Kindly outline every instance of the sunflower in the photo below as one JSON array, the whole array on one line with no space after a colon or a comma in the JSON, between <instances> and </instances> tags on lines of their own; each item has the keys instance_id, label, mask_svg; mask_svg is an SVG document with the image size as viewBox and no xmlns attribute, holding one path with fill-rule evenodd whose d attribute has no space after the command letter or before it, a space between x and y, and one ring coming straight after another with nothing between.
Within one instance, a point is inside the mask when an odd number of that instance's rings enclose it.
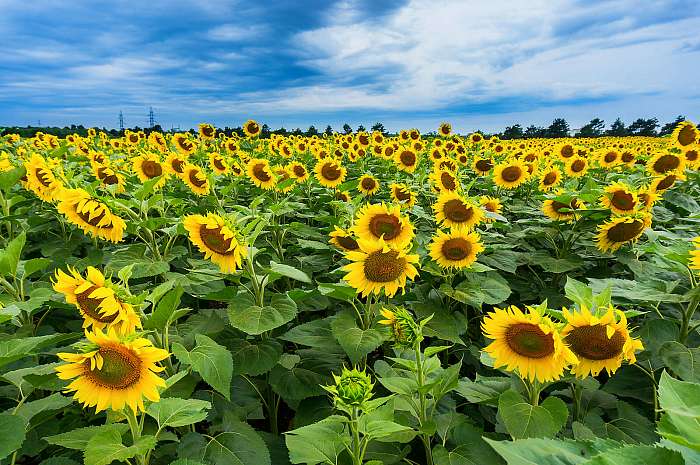
<instances>
[{"instance_id":1,"label":"sunflower","mask_svg":"<svg viewBox=\"0 0 700 465\"><path fill-rule=\"evenodd\" d=\"M579 219L580 215L577 211L586 209L585 204L580 200L575 197L571 197L571 199L567 201L561 201L554 199L548 199L543 202L542 210L545 215L552 220L569 222ZM558 196L565 195L560 190L557 194Z\"/></svg>"},{"instance_id":2,"label":"sunflower","mask_svg":"<svg viewBox=\"0 0 700 465\"><path fill-rule=\"evenodd\" d=\"M210 140L214 138L216 134L216 129L213 125L206 123L201 123L198 127L199 136L203 139Z\"/></svg>"},{"instance_id":3,"label":"sunflower","mask_svg":"<svg viewBox=\"0 0 700 465\"><path fill-rule=\"evenodd\" d=\"M256 121L252 120L248 120L243 126L243 130L246 135L250 138L254 138L258 136L261 131L261 127Z\"/></svg>"},{"instance_id":4,"label":"sunflower","mask_svg":"<svg viewBox=\"0 0 700 465\"><path fill-rule=\"evenodd\" d=\"M69 363L58 366L56 370L60 379L65 380L74 379L65 389L70 392L75 391L74 398L86 407L96 406L96 412L110 408L115 411L121 411L126 405L135 412L145 410L143 398L156 402L160 400L158 388L167 386L165 381L156 374L164 369L156 364L170 355L165 350L154 347L149 340L142 338L122 338L115 332L111 330L106 334L96 328L93 332L86 332L86 336L94 349L84 353L58 353L58 358Z\"/></svg>"},{"instance_id":5,"label":"sunflower","mask_svg":"<svg viewBox=\"0 0 700 465\"><path fill-rule=\"evenodd\" d=\"M172 136L172 141L178 151L183 155L188 156L193 153L197 149L196 144L189 139L186 134L179 133Z\"/></svg>"},{"instance_id":6,"label":"sunflower","mask_svg":"<svg viewBox=\"0 0 700 465\"><path fill-rule=\"evenodd\" d=\"M229 164L226 160L222 155L218 153L213 152L209 154L209 164L213 172L222 175L227 174L230 170Z\"/></svg>"},{"instance_id":7,"label":"sunflower","mask_svg":"<svg viewBox=\"0 0 700 465\"><path fill-rule=\"evenodd\" d=\"M500 199L494 197L486 196L481 196L479 200L480 206L487 212L495 214L500 214L503 208ZM488 223L494 221L494 218L485 215L483 221Z\"/></svg>"},{"instance_id":8,"label":"sunflower","mask_svg":"<svg viewBox=\"0 0 700 465\"><path fill-rule=\"evenodd\" d=\"M688 266L690 269L695 270L700 274L700 237L697 237L692 240L694 247L689 253L690 256Z\"/></svg>"},{"instance_id":9,"label":"sunflower","mask_svg":"<svg viewBox=\"0 0 700 465\"><path fill-rule=\"evenodd\" d=\"M564 341L574 353L580 362L570 370L578 377L583 379L589 375L596 376L604 369L612 376L625 360L632 364L636 362L635 351L644 349L641 341L630 336L625 313L610 306L602 316L593 315L585 306L581 311L570 311L564 308L563 313L567 323L561 333Z\"/></svg>"},{"instance_id":10,"label":"sunflower","mask_svg":"<svg viewBox=\"0 0 700 465\"><path fill-rule=\"evenodd\" d=\"M577 178L581 177L585 175L588 169L588 160L585 158L579 156L575 156L568 159L565 164L565 170L566 174L570 177Z\"/></svg>"},{"instance_id":11,"label":"sunflower","mask_svg":"<svg viewBox=\"0 0 700 465\"><path fill-rule=\"evenodd\" d=\"M539 188L541 192L546 192L557 186L561 181L561 172L559 168L555 166L549 166L543 170L540 176Z\"/></svg>"},{"instance_id":12,"label":"sunflower","mask_svg":"<svg viewBox=\"0 0 700 465\"><path fill-rule=\"evenodd\" d=\"M517 160L511 160L499 164L494 168L493 179L497 186L508 189L512 189L516 188L525 182L529 176L527 167L521 162Z\"/></svg>"},{"instance_id":13,"label":"sunflower","mask_svg":"<svg viewBox=\"0 0 700 465\"><path fill-rule=\"evenodd\" d=\"M335 188L341 184L342 184L346 177L347 171L339 162L331 159L318 161L315 167L315 176L321 185L328 188Z\"/></svg>"},{"instance_id":14,"label":"sunflower","mask_svg":"<svg viewBox=\"0 0 700 465\"><path fill-rule=\"evenodd\" d=\"M116 292L124 292L108 281L100 271L93 267L88 267L85 279L76 270L68 267L68 274L59 269L52 280L53 288L64 296L67 302L76 306L84 320L83 329L99 329L110 328L120 335L132 334L136 329L141 327L141 323L131 304L123 301Z\"/></svg>"},{"instance_id":15,"label":"sunflower","mask_svg":"<svg viewBox=\"0 0 700 465\"><path fill-rule=\"evenodd\" d=\"M672 187L677 181L686 179L685 174L676 173L668 174L664 176L657 177L652 181L651 188L656 192L664 191Z\"/></svg>"},{"instance_id":16,"label":"sunflower","mask_svg":"<svg viewBox=\"0 0 700 465\"><path fill-rule=\"evenodd\" d=\"M167 149L167 141L161 132L154 131L149 134L147 141L150 147L161 152L165 152Z\"/></svg>"},{"instance_id":17,"label":"sunflower","mask_svg":"<svg viewBox=\"0 0 700 465\"><path fill-rule=\"evenodd\" d=\"M366 174L360 177L358 185L358 190L367 196L371 196L375 194L380 188L379 182L376 178L368 174Z\"/></svg>"},{"instance_id":18,"label":"sunflower","mask_svg":"<svg viewBox=\"0 0 700 465\"><path fill-rule=\"evenodd\" d=\"M478 233L472 232L459 228L454 228L448 233L438 230L432 239L432 241L428 248L430 257L441 267L447 269L453 268L458 269L466 268L476 261L477 255L484 250Z\"/></svg>"},{"instance_id":19,"label":"sunflower","mask_svg":"<svg viewBox=\"0 0 700 465\"><path fill-rule=\"evenodd\" d=\"M682 150L698 144L700 141L700 133L695 125L689 121L685 121L678 124L678 125L674 130L671 136L671 140L674 145Z\"/></svg>"},{"instance_id":20,"label":"sunflower","mask_svg":"<svg viewBox=\"0 0 700 465\"><path fill-rule=\"evenodd\" d=\"M637 192L637 196L640 203L640 209L646 211L650 212L652 209L654 204L660 197L653 188L647 186L647 187L640 188Z\"/></svg>"},{"instance_id":21,"label":"sunflower","mask_svg":"<svg viewBox=\"0 0 700 465\"><path fill-rule=\"evenodd\" d=\"M330 238L329 242L339 248L346 252L358 250L359 246L357 241L352 235L350 230L346 230L335 226L334 231L329 234Z\"/></svg>"},{"instance_id":22,"label":"sunflower","mask_svg":"<svg viewBox=\"0 0 700 465\"><path fill-rule=\"evenodd\" d=\"M39 197L42 201L53 202L59 198L63 190L63 184L55 176L47 161L38 154L33 154L29 160L24 163L26 171L26 187Z\"/></svg>"},{"instance_id":23,"label":"sunflower","mask_svg":"<svg viewBox=\"0 0 700 465\"><path fill-rule=\"evenodd\" d=\"M494 368L506 367L508 371L517 370L520 377L542 382L553 381L559 379L567 367L578 363L576 356L565 344L553 321L549 317L541 315L534 309L528 306L527 314L515 306L511 306L506 309L497 308L486 317L482 324L482 330L486 338L493 340L484 350L494 359Z\"/></svg>"},{"instance_id":24,"label":"sunflower","mask_svg":"<svg viewBox=\"0 0 700 465\"><path fill-rule=\"evenodd\" d=\"M417 153L412 149L407 147L403 147L395 153L395 162L397 167L402 171L406 172L411 173L415 171L419 161Z\"/></svg>"},{"instance_id":25,"label":"sunflower","mask_svg":"<svg viewBox=\"0 0 700 465\"><path fill-rule=\"evenodd\" d=\"M344 202L349 202L353 199L348 191L336 191L335 194L335 199Z\"/></svg>"},{"instance_id":26,"label":"sunflower","mask_svg":"<svg viewBox=\"0 0 700 465\"><path fill-rule=\"evenodd\" d=\"M682 173L685 168L685 158L671 152L665 153L660 152L653 156L647 161L646 166L647 171L653 176L657 176L676 173Z\"/></svg>"},{"instance_id":27,"label":"sunflower","mask_svg":"<svg viewBox=\"0 0 700 465\"><path fill-rule=\"evenodd\" d=\"M616 150L605 150L599 155L598 160L598 165L604 168L610 168L621 162L621 157L620 153Z\"/></svg>"},{"instance_id":28,"label":"sunflower","mask_svg":"<svg viewBox=\"0 0 700 465\"><path fill-rule=\"evenodd\" d=\"M623 151L620 156L620 161L629 167L635 166L634 165L636 161L636 157L635 154L629 151Z\"/></svg>"},{"instance_id":29,"label":"sunflower","mask_svg":"<svg viewBox=\"0 0 700 465\"><path fill-rule=\"evenodd\" d=\"M188 215L183 220L184 227L188 231L190 241L204 254L206 259L210 259L213 263L217 264L223 273L232 273L241 267L243 258L247 257L247 249L244 243L238 240L236 230L222 217L213 213L207 213L207 215Z\"/></svg>"},{"instance_id":30,"label":"sunflower","mask_svg":"<svg viewBox=\"0 0 700 465\"><path fill-rule=\"evenodd\" d=\"M208 194L210 190L210 186L208 178L206 174L199 166L189 163L183 168L183 173L182 178L192 192L198 195L204 195Z\"/></svg>"},{"instance_id":31,"label":"sunflower","mask_svg":"<svg viewBox=\"0 0 700 465\"><path fill-rule=\"evenodd\" d=\"M598 249L604 252L614 252L627 243L634 243L643 233L646 228L650 227L652 221L651 216L647 211L630 216L623 216L615 217L599 226L596 241Z\"/></svg>"},{"instance_id":32,"label":"sunflower","mask_svg":"<svg viewBox=\"0 0 700 465\"><path fill-rule=\"evenodd\" d=\"M438 129L438 134L443 137L447 137L451 135L452 129L452 128L451 124L447 122L442 122L444 123L441 123Z\"/></svg>"},{"instance_id":33,"label":"sunflower","mask_svg":"<svg viewBox=\"0 0 700 465\"><path fill-rule=\"evenodd\" d=\"M629 185L619 182L615 182L605 188L604 193L600 198L600 202L603 207L610 209L615 215L624 215L634 212L639 206L639 200L637 195Z\"/></svg>"},{"instance_id":34,"label":"sunflower","mask_svg":"<svg viewBox=\"0 0 700 465\"><path fill-rule=\"evenodd\" d=\"M93 173L97 179L99 179L104 186L115 186L115 190L117 193L121 193L125 192L125 183L124 176L108 166L105 165L93 164Z\"/></svg>"},{"instance_id":35,"label":"sunflower","mask_svg":"<svg viewBox=\"0 0 700 465\"><path fill-rule=\"evenodd\" d=\"M273 171L277 179L277 183L275 189L280 192L286 193L292 190L295 186L296 180L291 174L290 170L285 166L279 165L272 168Z\"/></svg>"},{"instance_id":36,"label":"sunflower","mask_svg":"<svg viewBox=\"0 0 700 465\"><path fill-rule=\"evenodd\" d=\"M307 169L301 162L295 161L288 165L288 168L291 175L293 177L300 183L305 182L309 178L309 174Z\"/></svg>"},{"instance_id":37,"label":"sunflower","mask_svg":"<svg viewBox=\"0 0 700 465\"><path fill-rule=\"evenodd\" d=\"M358 216L353 231L357 236L364 239L375 240L382 238L388 245L399 248L406 246L414 236L414 229L407 216L401 214L400 206L396 205L389 205L383 204L366 205L358 212Z\"/></svg>"},{"instance_id":38,"label":"sunflower","mask_svg":"<svg viewBox=\"0 0 700 465\"><path fill-rule=\"evenodd\" d=\"M416 197L415 195L408 186L402 183L392 183L390 186L391 197L393 202L399 204L403 208L412 208L416 201Z\"/></svg>"},{"instance_id":39,"label":"sunflower","mask_svg":"<svg viewBox=\"0 0 700 465\"><path fill-rule=\"evenodd\" d=\"M565 142L559 145L555 150L556 156L562 160L565 161L576 155L576 149L571 143Z\"/></svg>"},{"instance_id":40,"label":"sunflower","mask_svg":"<svg viewBox=\"0 0 700 465\"><path fill-rule=\"evenodd\" d=\"M114 215L106 205L100 201L91 197L89 193L82 189L67 189L62 191L57 208L59 212L66 216L69 222L79 227L89 235L113 242L120 242L123 238L126 225L125 221L117 215Z\"/></svg>"},{"instance_id":41,"label":"sunflower","mask_svg":"<svg viewBox=\"0 0 700 465\"><path fill-rule=\"evenodd\" d=\"M483 221L485 216L484 211L470 200L464 198L455 192L445 191L439 195L437 201L433 206L435 214L436 220L443 225L450 228L459 227L471 229Z\"/></svg>"},{"instance_id":42,"label":"sunflower","mask_svg":"<svg viewBox=\"0 0 700 465\"><path fill-rule=\"evenodd\" d=\"M164 186L167 181L168 174L161 163L159 157L153 153L145 153L132 159L132 166L134 171L141 182L146 182L152 179L159 178L155 183L153 187L155 189L159 189Z\"/></svg>"},{"instance_id":43,"label":"sunflower","mask_svg":"<svg viewBox=\"0 0 700 465\"><path fill-rule=\"evenodd\" d=\"M481 158L475 157L472 166L473 170L477 173L481 175L487 175L491 170L494 166L493 162L491 158Z\"/></svg>"},{"instance_id":44,"label":"sunflower","mask_svg":"<svg viewBox=\"0 0 700 465\"><path fill-rule=\"evenodd\" d=\"M697 169L700 165L700 146L695 148L691 148L683 150L683 158L684 156L686 166L691 169Z\"/></svg>"},{"instance_id":45,"label":"sunflower","mask_svg":"<svg viewBox=\"0 0 700 465\"><path fill-rule=\"evenodd\" d=\"M469 137L470 142L474 144L476 144L482 142L484 139L481 133L475 132L476 133L472 133Z\"/></svg>"},{"instance_id":46,"label":"sunflower","mask_svg":"<svg viewBox=\"0 0 700 465\"><path fill-rule=\"evenodd\" d=\"M448 169L438 169L440 170L433 171L429 177L432 181L434 187L437 192L450 191L455 191L459 190L460 186L458 178Z\"/></svg>"},{"instance_id":47,"label":"sunflower","mask_svg":"<svg viewBox=\"0 0 700 465\"><path fill-rule=\"evenodd\" d=\"M273 189L276 183L275 177L272 171L268 160L259 158L251 158L247 164L247 172L248 176L253 182L257 186L264 189L269 190Z\"/></svg>"},{"instance_id":48,"label":"sunflower","mask_svg":"<svg viewBox=\"0 0 700 465\"><path fill-rule=\"evenodd\" d=\"M359 251L346 252L346 258L353 262L343 267L347 273L343 279L364 297L372 293L379 295L383 288L386 297L393 297L399 288L404 289L407 279L413 279L419 274L414 265L418 263L418 255L407 254L406 250L391 247L382 239L376 240L358 239Z\"/></svg>"}]
</instances>

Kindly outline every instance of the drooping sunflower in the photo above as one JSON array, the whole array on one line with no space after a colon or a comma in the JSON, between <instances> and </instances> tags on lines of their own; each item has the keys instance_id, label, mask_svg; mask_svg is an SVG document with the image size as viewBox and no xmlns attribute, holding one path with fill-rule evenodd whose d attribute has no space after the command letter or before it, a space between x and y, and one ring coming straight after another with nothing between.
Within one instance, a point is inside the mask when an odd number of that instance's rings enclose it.
<instances>
[{"instance_id":1,"label":"drooping sunflower","mask_svg":"<svg viewBox=\"0 0 700 465\"><path fill-rule=\"evenodd\" d=\"M433 206L435 214L436 220L443 225L451 228L458 227L471 229L483 221L485 215L482 209L472 201L464 198L455 192L445 191L439 195L437 201Z\"/></svg>"},{"instance_id":2,"label":"drooping sunflower","mask_svg":"<svg viewBox=\"0 0 700 465\"><path fill-rule=\"evenodd\" d=\"M442 122L444 123L441 123L438 130L438 134L441 136L446 137L450 136L452 131L452 127L450 123L446 122Z\"/></svg>"},{"instance_id":3,"label":"drooping sunflower","mask_svg":"<svg viewBox=\"0 0 700 465\"><path fill-rule=\"evenodd\" d=\"M459 269L466 268L476 261L477 255L483 251L484 247L481 242L479 234L474 232L459 228L453 228L448 234L439 229L432 239L432 241L428 248L430 257L441 267L447 269Z\"/></svg>"},{"instance_id":4,"label":"drooping sunflower","mask_svg":"<svg viewBox=\"0 0 700 465\"><path fill-rule=\"evenodd\" d=\"M700 237L695 237L692 241L694 245L694 249L690 250L689 254L690 256L688 266L690 269L695 270L700 275Z\"/></svg>"},{"instance_id":5,"label":"drooping sunflower","mask_svg":"<svg viewBox=\"0 0 700 465\"><path fill-rule=\"evenodd\" d=\"M58 199L62 192L63 188L63 184L55 176L51 168L45 159L39 155L35 153L24 164L26 171L26 187L39 197L42 200L46 202L52 202Z\"/></svg>"},{"instance_id":6,"label":"drooping sunflower","mask_svg":"<svg viewBox=\"0 0 700 465\"><path fill-rule=\"evenodd\" d=\"M330 159L322 160L316 163L315 168L315 176L321 185L328 188L335 188L344 182L347 172L347 170L337 161Z\"/></svg>"},{"instance_id":7,"label":"drooping sunflower","mask_svg":"<svg viewBox=\"0 0 700 465\"><path fill-rule=\"evenodd\" d=\"M336 226L335 225L335 229L329 235L330 238L329 242L344 251L354 251L360 249L357 241L353 236L350 230L342 229Z\"/></svg>"},{"instance_id":8,"label":"drooping sunflower","mask_svg":"<svg viewBox=\"0 0 700 465\"><path fill-rule=\"evenodd\" d=\"M403 249L392 248L383 239L377 240L358 239L359 251L346 252L346 258L353 262L343 267L347 273L343 279L364 297L372 293L379 295L383 289L386 296L393 297L400 288L404 290L407 279L412 279L419 274L414 265L418 263L418 255L409 254Z\"/></svg>"},{"instance_id":9,"label":"drooping sunflower","mask_svg":"<svg viewBox=\"0 0 700 465\"><path fill-rule=\"evenodd\" d=\"M521 378L543 382L558 380L566 368L578 362L576 356L565 344L553 321L548 317L529 307L526 314L514 305L506 309L497 308L483 319L482 330L486 338L493 340L484 350L493 358L495 368L505 367L509 371L516 371Z\"/></svg>"},{"instance_id":10,"label":"drooping sunflower","mask_svg":"<svg viewBox=\"0 0 700 465\"><path fill-rule=\"evenodd\" d=\"M156 364L169 356L167 351L154 347L149 340L142 338L122 338L115 332L110 330L106 334L97 329L92 332L86 332L86 336L94 348L86 353L58 353L58 358L69 363L58 366L56 370L59 378L65 380L75 379L66 387L67 391L75 391L74 398L86 407L96 407L96 412L108 409L121 412L127 406L135 412L145 410L143 398L156 402L160 400L158 388L166 385L165 381L156 374L164 370Z\"/></svg>"},{"instance_id":11,"label":"drooping sunflower","mask_svg":"<svg viewBox=\"0 0 700 465\"><path fill-rule=\"evenodd\" d=\"M555 166L549 166L543 170L540 176L539 189L543 192L547 192L558 185L561 181L562 176L559 168Z\"/></svg>"},{"instance_id":12,"label":"drooping sunflower","mask_svg":"<svg viewBox=\"0 0 700 465\"><path fill-rule=\"evenodd\" d=\"M296 161L288 165L289 170L291 175L296 179L298 183L303 183L309 178L309 174L307 168L300 162Z\"/></svg>"},{"instance_id":13,"label":"drooping sunflower","mask_svg":"<svg viewBox=\"0 0 700 465\"><path fill-rule=\"evenodd\" d=\"M690 169L696 169L700 167L700 147L686 149L682 152L684 157L686 166Z\"/></svg>"},{"instance_id":14,"label":"drooping sunflower","mask_svg":"<svg viewBox=\"0 0 700 465\"><path fill-rule=\"evenodd\" d=\"M650 212L652 209L654 204L661 197L651 187L648 186L640 188L637 192L637 194L640 205L640 209Z\"/></svg>"},{"instance_id":15,"label":"drooping sunflower","mask_svg":"<svg viewBox=\"0 0 700 465\"><path fill-rule=\"evenodd\" d=\"M188 232L190 241L209 259L220 268L222 273L232 273L242 266L242 261L247 255L247 246L239 240L235 228L219 215L212 213L205 215L188 215L183 220L183 225Z\"/></svg>"},{"instance_id":16,"label":"drooping sunflower","mask_svg":"<svg viewBox=\"0 0 700 465\"><path fill-rule=\"evenodd\" d=\"M378 180L374 176L367 174L360 177L358 185L358 190L364 194L368 196L372 196L380 189L380 185Z\"/></svg>"},{"instance_id":17,"label":"drooping sunflower","mask_svg":"<svg viewBox=\"0 0 700 465\"><path fill-rule=\"evenodd\" d=\"M639 200L637 195L631 187L624 183L620 182L615 182L605 188L604 192L599 201L604 208L609 208L615 215L625 215L634 212L639 206Z\"/></svg>"},{"instance_id":18,"label":"drooping sunflower","mask_svg":"<svg viewBox=\"0 0 700 465\"><path fill-rule=\"evenodd\" d=\"M480 206L487 212L495 214L500 214L503 208L500 199L494 197L486 196L481 196L479 200ZM494 219L485 214L484 218L484 222L491 223Z\"/></svg>"},{"instance_id":19,"label":"drooping sunflower","mask_svg":"<svg viewBox=\"0 0 700 465\"><path fill-rule=\"evenodd\" d=\"M406 147L402 147L396 152L394 161L397 167L401 170L409 173L413 173L416 169L419 163L418 155L413 149Z\"/></svg>"},{"instance_id":20,"label":"drooping sunflower","mask_svg":"<svg viewBox=\"0 0 700 465\"><path fill-rule=\"evenodd\" d=\"M187 134L179 133L172 136L172 141L178 151L182 154L186 156L190 155L195 151L197 147L195 143L188 138Z\"/></svg>"},{"instance_id":21,"label":"drooping sunflower","mask_svg":"<svg viewBox=\"0 0 700 465\"><path fill-rule=\"evenodd\" d=\"M577 155L568 159L565 164L565 170L566 174L570 177L577 178L584 176L588 170L589 165L588 163L588 159L581 157Z\"/></svg>"},{"instance_id":22,"label":"drooping sunflower","mask_svg":"<svg viewBox=\"0 0 700 465\"><path fill-rule=\"evenodd\" d=\"M276 180L271 168L268 160L259 158L252 158L248 161L246 169L248 176L256 186L268 190L273 189L276 183Z\"/></svg>"},{"instance_id":23,"label":"drooping sunflower","mask_svg":"<svg viewBox=\"0 0 700 465\"><path fill-rule=\"evenodd\" d=\"M97 179L99 179L104 186L115 186L114 188L117 193L121 193L125 192L125 180L123 175L111 167L106 165L94 164L93 167L93 173Z\"/></svg>"},{"instance_id":24,"label":"drooping sunflower","mask_svg":"<svg viewBox=\"0 0 700 465\"><path fill-rule=\"evenodd\" d=\"M246 135L251 138L257 137L261 133L261 128L259 124L255 121L251 119L247 121L243 126L243 130Z\"/></svg>"},{"instance_id":25,"label":"drooping sunflower","mask_svg":"<svg viewBox=\"0 0 700 465\"><path fill-rule=\"evenodd\" d=\"M580 217L579 211L586 209L585 203L576 197L572 197L567 201L561 201L554 199L546 199L543 203L542 210L545 215L552 220L570 222L576 220ZM564 193L560 191L556 195L561 195Z\"/></svg>"},{"instance_id":26,"label":"drooping sunflower","mask_svg":"<svg viewBox=\"0 0 700 465\"><path fill-rule=\"evenodd\" d=\"M678 125L674 130L671 136L671 140L674 145L682 150L700 143L700 132L692 122L685 121L678 124Z\"/></svg>"},{"instance_id":27,"label":"drooping sunflower","mask_svg":"<svg viewBox=\"0 0 700 465\"><path fill-rule=\"evenodd\" d=\"M600 316L592 314L585 306L581 311L563 309L563 314L567 323L561 333L564 341L578 358L579 363L570 369L579 378L584 378L589 375L596 376L604 369L612 376L625 360L632 364L636 362L635 351L644 349L642 342L630 336L625 313L611 306Z\"/></svg>"},{"instance_id":28,"label":"drooping sunflower","mask_svg":"<svg viewBox=\"0 0 700 465\"><path fill-rule=\"evenodd\" d=\"M209 153L209 164L213 172L218 174L223 175L227 174L230 170L229 164L225 158L220 154L215 152Z\"/></svg>"},{"instance_id":29,"label":"drooping sunflower","mask_svg":"<svg viewBox=\"0 0 700 465\"><path fill-rule=\"evenodd\" d=\"M658 176L676 173L682 173L685 168L685 159L677 154L670 152L665 153L660 152L653 156L647 161L646 166L647 171L653 176Z\"/></svg>"},{"instance_id":30,"label":"drooping sunflower","mask_svg":"<svg viewBox=\"0 0 700 465\"><path fill-rule=\"evenodd\" d=\"M184 156L177 153L171 153L166 159L164 163L164 167L166 171L172 175L180 177L184 173L184 169L187 164L187 160Z\"/></svg>"},{"instance_id":31,"label":"drooping sunflower","mask_svg":"<svg viewBox=\"0 0 700 465\"><path fill-rule=\"evenodd\" d=\"M210 190L210 184L206 173L199 166L189 163L183 169L182 179L187 185L191 191L200 196L208 194Z\"/></svg>"},{"instance_id":32,"label":"drooping sunflower","mask_svg":"<svg viewBox=\"0 0 700 465\"><path fill-rule=\"evenodd\" d=\"M383 238L385 243L397 248L401 248L407 245L414 237L414 229L408 217L401 214L401 208L397 205L387 205L383 203L382 204L366 205L359 211L357 219L353 228L353 232L361 239L376 240Z\"/></svg>"},{"instance_id":33,"label":"drooping sunflower","mask_svg":"<svg viewBox=\"0 0 700 465\"><path fill-rule=\"evenodd\" d=\"M126 228L126 224L124 220L118 216L112 213L108 206L98 200L93 198L89 193L82 189L66 189L62 191L57 208L59 212L66 216L69 222L77 226L89 235L113 242L119 242L123 240L124 232Z\"/></svg>"},{"instance_id":34,"label":"drooping sunflower","mask_svg":"<svg viewBox=\"0 0 700 465\"><path fill-rule=\"evenodd\" d=\"M390 187L392 202L399 204L403 208L412 208L416 201L416 196L413 192L409 187L402 183L392 183Z\"/></svg>"},{"instance_id":35,"label":"drooping sunflower","mask_svg":"<svg viewBox=\"0 0 700 465\"><path fill-rule=\"evenodd\" d=\"M122 300L114 290L120 291L117 287L106 279L100 271L93 267L88 267L85 278L75 269L68 267L68 274L58 268L55 274L55 279L52 279L53 287L56 291L64 295L66 302L75 305L83 318L83 329L99 329L112 328L117 334L124 335L132 334L136 329L141 327L140 317L135 313L132 305Z\"/></svg>"},{"instance_id":36,"label":"drooping sunflower","mask_svg":"<svg viewBox=\"0 0 700 465\"><path fill-rule=\"evenodd\" d=\"M335 194L335 199L344 202L349 202L353 199L348 191L336 191Z\"/></svg>"},{"instance_id":37,"label":"drooping sunflower","mask_svg":"<svg viewBox=\"0 0 700 465\"><path fill-rule=\"evenodd\" d=\"M634 243L643 233L645 229L651 226L652 218L648 212L641 212L634 215L614 217L598 227L598 233L596 239L597 248L603 252L614 252L627 243Z\"/></svg>"},{"instance_id":38,"label":"drooping sunflower","mask_svg":"<svg viewBox=\"0 0 700 465\"><path fill-rule=\"evenodd\" d=\"M493 175L494 182L497 186L508 189L515 189L526 181L529 175L528 170L524 163L514 159L500 163L495 167Z\"/></svg>"},{"instance_id":39,"label":"drooping sunflower","mask_svg":"<svg viewBox=\"0 0 700 465\"><path fill-rule=\"evenodd\" d=\"M159 189L164 186L168 178L168 174L161 163L158 155L151 153L145 153L132 159L132 166L134 171L141 182L145 182L155 178L159 178L159 180L155 182L154 189Z\"/></svg>"},{"instance_id":40,"label":"drooping sunflower","mask_svg":"<svg viewBox=\"0 0 700 465\"><path fill-rule=\"evenodd\" d=\"M678 181L685 180L686 176L680 173L675 173L671 174L668 174L664 176L655 177L651 184L651 188L656 192L664 191L670 188Z\"/></svg>"}]
</instances>

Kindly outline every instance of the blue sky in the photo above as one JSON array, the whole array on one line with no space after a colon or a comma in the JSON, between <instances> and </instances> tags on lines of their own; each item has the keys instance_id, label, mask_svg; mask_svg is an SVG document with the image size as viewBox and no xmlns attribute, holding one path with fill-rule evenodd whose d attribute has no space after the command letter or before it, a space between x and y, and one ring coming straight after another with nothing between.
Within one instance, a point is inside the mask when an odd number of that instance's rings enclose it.
<instances>
[{"instance_id":1,"label":"blue sky","mask_svg":"<svg viewBox=\"0 0 700 465\"><path fill-rule=\"evenodd\" d=\"M0 0L0 43L4 44L0 66L0 125L31 124L117 126L120 109L128 126L144 126L151 105L161 126L188 128L205 121L221 126L237 126L250 117L275 127L317 127L383 123L390 129L417 127L426 132L447 119L458 131L497 130L514 123L546 125L555 117L566 117L574 128L599 115L609 123L619 116L628 122L639 117L657 117L663 122L682 114L700 120L700 4L697 0L639 1L506 0L286 1L248 2L237 0L163 1L40 1Z\"/></svg>"}]
</instances>

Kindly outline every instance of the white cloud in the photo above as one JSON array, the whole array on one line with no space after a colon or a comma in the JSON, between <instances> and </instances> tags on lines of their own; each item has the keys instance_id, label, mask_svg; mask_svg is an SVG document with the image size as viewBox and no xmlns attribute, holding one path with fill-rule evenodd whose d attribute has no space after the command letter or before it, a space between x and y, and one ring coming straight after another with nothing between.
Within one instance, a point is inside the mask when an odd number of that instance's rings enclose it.
<instances>
[{"instance_id":1,"label":"white cloud","mask_svg":"<svg viewBox=\"0 0 700 465\"><path fill-rule=\"evenodd\" d=\"M262 26L258 25L242 26L234 24L224 24L213 28L208 31L207 36L210 39L215 41L230 42L237 42L251 39L262 35L266 29Z\"/></svg>"}]
</instances>

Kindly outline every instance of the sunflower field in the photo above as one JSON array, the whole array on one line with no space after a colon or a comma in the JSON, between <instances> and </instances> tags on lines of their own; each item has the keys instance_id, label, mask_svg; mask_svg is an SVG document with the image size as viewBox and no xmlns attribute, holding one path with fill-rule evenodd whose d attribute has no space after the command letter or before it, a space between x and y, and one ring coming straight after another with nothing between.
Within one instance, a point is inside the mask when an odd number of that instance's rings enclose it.
<instances>
[{"instance_id":1,"label":"sunflower field","mask_svg":"<svg viewBox=\"0 0 700 465\"><path fill-rule=\"evenodd\" d=\"M6 134L0 141L0 463L56 465L282 465L286 464L581 465L700 464L700 257L700 130L686 120L668 137L619 137L503 140L478 134L455 135L447 122L428 135L409 129L394 135L375 133L260 137L261 125L251 120L244 124L245 136L227 136L208 123L188 133L128 132L117 139L95 130L62 138L40 133L30 139Z\"/></svg>"}]
</instances>

